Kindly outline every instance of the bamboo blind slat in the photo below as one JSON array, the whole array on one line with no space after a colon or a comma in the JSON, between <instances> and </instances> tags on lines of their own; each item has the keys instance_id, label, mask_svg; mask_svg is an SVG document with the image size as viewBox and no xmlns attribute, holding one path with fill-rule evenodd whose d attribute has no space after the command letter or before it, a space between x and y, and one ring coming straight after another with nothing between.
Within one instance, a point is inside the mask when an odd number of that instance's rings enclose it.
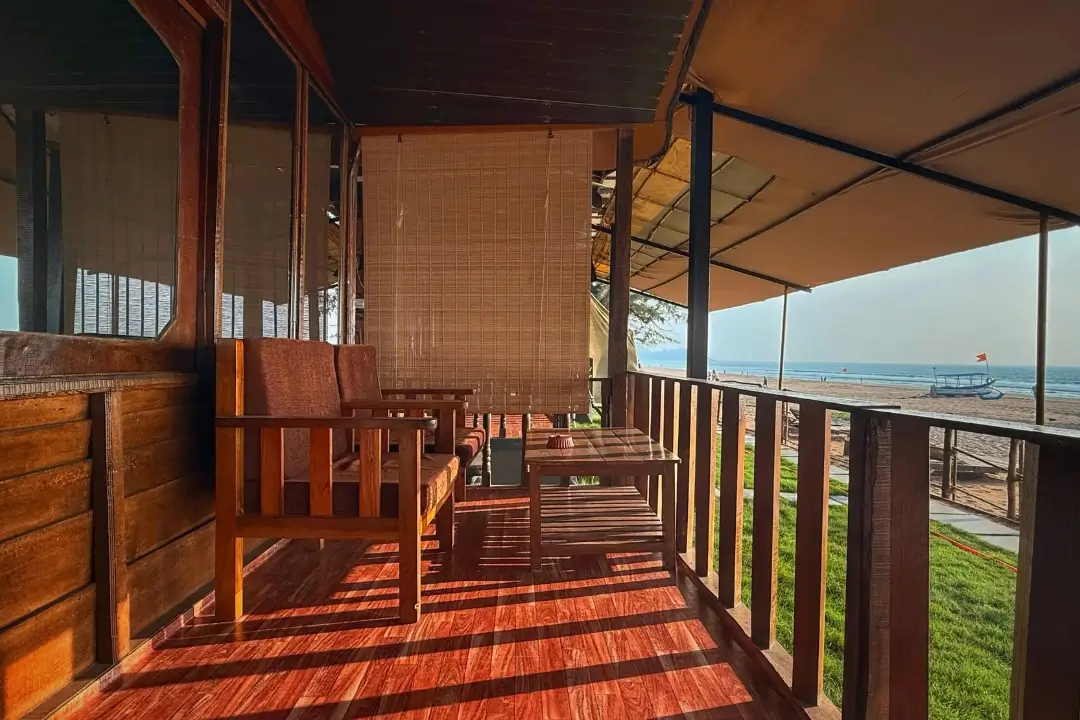
<instances>
[{"instance_id":1,"label":"bamboo blind slat","mask_svg":"<svg viewBox=\"0 0 1080 720\"><path fill-rule=\"evenodd\" d=\"M587 408L591 183L591 132L562 131L555 133L450 134L433 136L367 137L363 139L365 340L378 348L380 378L385 387L424 386L472 387L478 391L471 405L480 412L568 412Z\"/></svg>"}]
</instances>

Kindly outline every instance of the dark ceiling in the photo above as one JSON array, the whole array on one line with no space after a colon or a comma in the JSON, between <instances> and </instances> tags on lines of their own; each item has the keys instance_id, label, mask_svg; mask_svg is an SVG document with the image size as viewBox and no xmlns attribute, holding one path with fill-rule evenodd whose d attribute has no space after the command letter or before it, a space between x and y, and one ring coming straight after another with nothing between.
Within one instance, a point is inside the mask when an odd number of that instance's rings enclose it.
<instances>
[{"instance_id":1,"label":"dark ceiling","mask_svg":"<svg viewBox=\"0 0 1080 720\"><path fill-rule=\"evenodd\" d=\"M693 0L540 0L536 2L508 2L504 0L398 0L391 2L365 2L354 0L311 0L311 11L349 119L358 124L380 126L572 123L610 124L653 121Z\"/></svg>"}]
</instances>

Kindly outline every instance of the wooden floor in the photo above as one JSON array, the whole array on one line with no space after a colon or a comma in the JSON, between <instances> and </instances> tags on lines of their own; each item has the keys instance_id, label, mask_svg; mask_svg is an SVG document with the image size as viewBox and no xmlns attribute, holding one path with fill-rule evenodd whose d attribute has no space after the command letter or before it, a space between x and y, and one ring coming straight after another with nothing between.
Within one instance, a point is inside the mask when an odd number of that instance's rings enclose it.
<instances>
[{"instance_id":1,"label":"wooden floor","mask_svg":"<svg viewBox=\"0 0 1080 720\"><path fill-rule=\"evenodd\" d=\"M357 543L329 542L321 552L311 543L294 542L247 578L246 615L240 623L218 623L201 616L150 651L142 665L124 671L119 687L95 695L70 717L250 720L377 717L414 718L767 718L778 705L768 682L744 654L723 642L718 622L699 604L686 580L677 586L654 554L583 556L550 560L536 576L529 570L527 500L521 491L478 490L460 508L457 546L451 562L426 549L422 621L409 627L397 623L394 545L375 545L364 551Z\"/></svg>"}]
</instances>

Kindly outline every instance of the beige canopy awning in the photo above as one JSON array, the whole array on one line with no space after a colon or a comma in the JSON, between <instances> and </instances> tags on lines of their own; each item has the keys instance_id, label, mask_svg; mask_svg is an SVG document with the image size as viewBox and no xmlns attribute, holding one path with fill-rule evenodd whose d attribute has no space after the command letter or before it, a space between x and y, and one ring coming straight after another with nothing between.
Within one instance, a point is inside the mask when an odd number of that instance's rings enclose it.
<instances>
[{"instance_id":1,"label":"beige canopy awning","mask_svg":"<svg viewBox=\"0 0 1080 720\"><path fill-rule=\"evenodd\" d=\"M838 0L790 5L727 0L714 3L693 57L691 76L698 86L711 90L719 104L942 172L1073 214L1080 209L1080 56L1076 52L1075 28L1080 27L1080 4L1042 0L1021 4L1000 0L890 0L874 3ZM710 309L724 309L783 294L784 286L814 286L1033 234L1038 230L1039 212L961 190L718 114L714 118L711 247L714 261L751 273L712 266ZM687 297L689 110L684 106L675 113L666 154L635 173L633 235L646 243L633 243L632 287L685 304ZM601 278L608 272L608 234L596 232L593 259ZM665 133L648 127L634 145L637 156L647 155L649 142L662 152ZM613 210L609 203L594 226L610 227ZM1068 224L1052 218L1051 228Z\"/></svg>"}]
</instances>

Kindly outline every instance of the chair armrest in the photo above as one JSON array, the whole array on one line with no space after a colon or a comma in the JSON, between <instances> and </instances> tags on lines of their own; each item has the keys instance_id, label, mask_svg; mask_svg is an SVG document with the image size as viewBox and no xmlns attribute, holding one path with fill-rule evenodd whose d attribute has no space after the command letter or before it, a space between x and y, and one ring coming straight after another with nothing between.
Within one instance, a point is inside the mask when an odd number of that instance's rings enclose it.
<instances>
[{"instance_id":1,"label":"chair armrest","mask_svg":"<svg viewBox=\"0 0 1080 720\"><path fill-rule=\"evenodd\" d=\"M474 395L476 391L473 389L460 388L456 389L452 388L395 388L382 390L384 397L414 394L415 395L451 395L457 397L469 396Z\"/></svg>"},{"instance_id":2,"label":"chair armrest","mask_svg":"<svg viewBox=\"0 0 1080 720\"><path fill-rule=\"evenodd\" d=\"M401 431L419 431L434 430L437 424L435 418L401 418L375 417L369 418L310 416L219 416L215 418L215 426L222 428L260 429L265 428L320 428L343 429L381 429Z\"/></svg>"},{"instance_id":3,"label":"chair armrest","mask_svg":"<svg viewBox=\"0 0 1080 720\"><path fill-rule=\"evenodd\" d=\"M384 399L382 400L350 400L342 401L343 410L367 409L372 410L444 410L465 411L468 402L461 400L392 399Z\"/></svg>"}]
</instances>

